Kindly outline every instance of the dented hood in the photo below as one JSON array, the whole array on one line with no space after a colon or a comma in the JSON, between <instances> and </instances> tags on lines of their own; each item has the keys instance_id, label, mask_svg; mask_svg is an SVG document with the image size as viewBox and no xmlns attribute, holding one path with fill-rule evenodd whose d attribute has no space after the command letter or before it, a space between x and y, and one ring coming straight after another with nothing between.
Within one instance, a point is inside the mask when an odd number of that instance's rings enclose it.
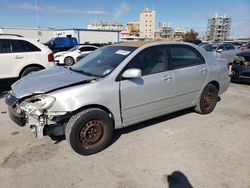
<instances>
[{"instance_id":1,"label":"dented hood","mask_svg":"<svg viewBox=\"0 0 250 188\"><path fill-rule=\"evenodd\" d=\"M12 85L12 90L16 98L21 98L32 95L36 93L45 93L59 89L76 85L87 83L96 78L94 77L93 77L74 72L67 68L63 67L59 67L55 66L48 69L43 70L24 77Z\"/></svg>"}]
</instances>

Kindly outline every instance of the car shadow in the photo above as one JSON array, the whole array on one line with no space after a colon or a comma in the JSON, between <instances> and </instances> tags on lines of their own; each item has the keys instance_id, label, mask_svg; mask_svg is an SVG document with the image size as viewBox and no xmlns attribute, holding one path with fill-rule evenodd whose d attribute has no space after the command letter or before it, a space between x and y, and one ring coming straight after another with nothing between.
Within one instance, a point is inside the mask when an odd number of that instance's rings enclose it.
<instances>
[{"instance_id":1,"label":"car shadow","mask_svg":"<svg viewBox=\"0 0 250 188\"><path fill-rule=\"evenodd\" d=\"M156 124L176 118L180 116L181 116L194 112L194 110L193 108L190 108L182 110L176 112L165 115L152 119L142 122L136 124L123 128L115 130L112 140L109 145L108 147L115 143L121 136L121 135L128 134L131 132L141 129L143 129Z\"/></svg>"},{"instance_id":2,"label":"car shadow","mask_svg":"<svg viewBox=\"0 0 250 188\"><path fill-rule=\"evenodd\" d=\"M169 188L193 188L193 187L190 183L188 179L185 175L185 174L179 171L174 171L172 174L165 177L163 177L167 179L163 181L166 181L167 180Z\"/></svg>"}]
</instances>

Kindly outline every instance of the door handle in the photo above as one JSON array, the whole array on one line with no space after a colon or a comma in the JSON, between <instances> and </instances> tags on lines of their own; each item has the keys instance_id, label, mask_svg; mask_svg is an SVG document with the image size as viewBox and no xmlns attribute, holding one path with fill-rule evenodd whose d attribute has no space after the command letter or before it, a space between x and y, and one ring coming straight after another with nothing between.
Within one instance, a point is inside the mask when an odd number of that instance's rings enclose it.
<instances>
[{"instance_id":1,"label":"door handle","mask_svg":"<svg viewBox=\"0 0 250 188\"><path fill-rule=\"evenodd\" d=\"M207 69L205 68L203 68L198 71L204 73L207 72Z\"/></svg>"},{"instance_id":2,"label":"door handle","mask_svg":"<svg viewBox=\"0 0 250 188\"><path fill-rule=\"evenodd\" d=\"M17 56L19 55L15 56L15 59L23 59L25 57L21 56Z\"/></svg>"},{"instance_id":3,"label":"door handle","mask_svg":"<svg viewBox=\"0 0 250 188\"><path fill-rule=\"evenodd\" d=\"M172 77L167 75L163 77L162 80L167 81L172 79Z\"/></svg>"}]
</instances>

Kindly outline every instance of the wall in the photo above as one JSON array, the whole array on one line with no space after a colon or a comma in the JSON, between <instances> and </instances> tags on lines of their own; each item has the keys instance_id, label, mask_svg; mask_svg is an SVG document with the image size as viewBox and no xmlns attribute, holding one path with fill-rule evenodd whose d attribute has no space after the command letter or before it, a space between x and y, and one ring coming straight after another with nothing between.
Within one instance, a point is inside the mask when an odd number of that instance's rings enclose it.
<instances>
[{"instance_id":1,"label":"wall","mask_svg":"<svg viewBox=\"0 0 250 188\"><path fill-rule=\"evenodd\" d=\"M1 33L12 34L16 34L21 35L27 38L31 38L40 39L38 40L42 43L48 42L47 41L54 37L54 30L50 29L36 29L18 28L0 28L0 35Z\"/></svg>"}]
</instances>

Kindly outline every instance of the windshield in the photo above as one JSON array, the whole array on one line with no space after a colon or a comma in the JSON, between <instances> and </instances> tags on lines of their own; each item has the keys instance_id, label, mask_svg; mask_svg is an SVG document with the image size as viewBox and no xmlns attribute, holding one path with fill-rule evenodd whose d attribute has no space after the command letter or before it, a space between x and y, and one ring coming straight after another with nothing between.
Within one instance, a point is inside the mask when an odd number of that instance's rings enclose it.
<instances>
[{"instance_id":1,"label":"windshield","mask_svg":"<svg viewBox=\"0 0 250 188\"><path fill-rule=\"evenodd\" d=\"M107 46L100 48L84 58L77 63L72 66L71 69L73 71L79 72L83 74L101 77L104 77L111 73L118 65L136 49L136 47L120 46Z\"/></svg>"},{"instance_id":2,"label":"windshield","mask_svg":"<svg viewBox=\"0 0 250 188\"><path fill-rule=\"evenodd\" d=\"M216 50L218 46L218 44L205 44L207 45L203 45L202 48L209 52L212 52Z\"/></svg>"},{"instance_id":3,"label":"windshield","mask_svg":"<svg viewBox=\"0 0 250 188\"><path fill-rule=\"evenodd\" d=\"M76 50L80 47L77 46L72 48L71 48L67 51L71 52Z\"/></svg>"}]
</instances>

